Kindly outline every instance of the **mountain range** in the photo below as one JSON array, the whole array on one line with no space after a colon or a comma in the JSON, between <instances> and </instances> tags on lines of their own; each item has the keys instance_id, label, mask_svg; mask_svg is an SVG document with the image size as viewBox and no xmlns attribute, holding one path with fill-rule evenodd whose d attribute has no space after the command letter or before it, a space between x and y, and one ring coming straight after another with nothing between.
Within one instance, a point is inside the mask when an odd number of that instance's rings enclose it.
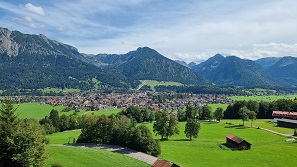
<instances>
[{"instance_id":1,"label":"mountain range","mask_svg":"<svg viewBox=\"0 0 297 167\"><path fill-rule=\"evenodd\" d=\"M142 47L124 54L104 54L92 55L80 53L75 47L50 39L43 35L34 35L26 34L16 31L10 31L4 28L0 28L0 90L21 88L28 89L35 89L48 87L61 88L93 89L98 82L101 87L113 87L134 88L140 83L139 80L173 81L191 85L209 85L211 84L229 86L258 87L281 86L297 86L297 58L293 57L274 58L274 57L260 59L255 61L243 59L235 56L229 56L225 57L218 54L199 64L192 62L188 64L183 61L174 61L167 58L151 48L146 47Z\"/></svg>"}]
</instances>

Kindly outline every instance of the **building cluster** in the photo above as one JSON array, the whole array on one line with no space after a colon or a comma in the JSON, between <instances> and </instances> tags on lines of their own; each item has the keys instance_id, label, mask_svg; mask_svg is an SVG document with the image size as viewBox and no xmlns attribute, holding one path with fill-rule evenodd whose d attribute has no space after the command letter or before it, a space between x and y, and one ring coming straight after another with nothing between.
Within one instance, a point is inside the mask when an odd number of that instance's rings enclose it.
<instances>
[{"instance_id":1,"label":"building cluster","mask_svg":"<svg viewBox=\"0 0 297 167\"><path fill-rule=\"evenodd\" d=\"M200 107L205 104L221 103L224 104L231 104L232 100L223 95L201 94L168 93L160 92L137 92L128 94L118 93L112 93L108 94L95 92L85 92L81 93L68 93L62 96L22 96L12 97L18 102L38 102L55 106L61 105L70 107L73 109L79 110L88 108L92 110L98 110L110 108L114 108L134 106L138 106L141 108L149 108L157 111L166 109L167 110L174 110L183 108L188 105L191 105Z\"/></svg>"}]
</instances>

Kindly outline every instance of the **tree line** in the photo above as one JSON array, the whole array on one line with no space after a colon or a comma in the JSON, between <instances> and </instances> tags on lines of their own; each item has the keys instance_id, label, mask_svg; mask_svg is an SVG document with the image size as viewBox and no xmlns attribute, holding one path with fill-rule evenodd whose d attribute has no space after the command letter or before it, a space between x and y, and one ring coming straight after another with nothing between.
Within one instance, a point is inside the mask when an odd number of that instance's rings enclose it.
<instances>
[{"instance_id":1,"label":"tree line","mask_svg":"<svg viewBox=\"0 0 297 167\"><path fill-rule=\"evenodd\" d=\"M241 101L236 101L228 106L224 114L224 118L227 119L240 119L243 117L240 113L240 109L245 108L256 113L258 119L272 119L272 112L276 110L281 111L286 111L297 112L297 99L295 98L294 100L286 99L279 99L275 101L270 102L260 101L260 102L252 100L246 101L245 100Z\"/></svg>"}]
</instances>

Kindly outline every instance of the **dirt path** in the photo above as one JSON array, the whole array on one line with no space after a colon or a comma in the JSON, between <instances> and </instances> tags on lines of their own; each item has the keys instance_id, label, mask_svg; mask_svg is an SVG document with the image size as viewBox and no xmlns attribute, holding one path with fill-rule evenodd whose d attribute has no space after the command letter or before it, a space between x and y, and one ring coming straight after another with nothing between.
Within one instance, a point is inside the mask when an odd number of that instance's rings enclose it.
<instances>
[{"instance_id":1,"label":"dirt path","mask_svg":"<svg viewBox=\"0 0 297 167\"><path fill-rule=\"evenodd\" d=\"M281 133L271 130L264 128L259 127L259 129L267 131L278 135L285 136L286 137L293 138L297 139L297 136L293 136L293 134L285 134Z\"/></svg>"},{"instance_id":2,"label":"dirt path","mask_svg":"<svg viewBox=\"0 0 297 167\"><path fill-rule=\"evenodd\" d=\"M141 152L137 152L137 151L126 148L121 147L112 145L101 144L83 143L75 143L77 144L67 145L70 146L83 147L94 148L101 149L112 152L116 152L122 154L145 162L152 165L158 160L158 158Z\"/></svg>"}]
</instances>

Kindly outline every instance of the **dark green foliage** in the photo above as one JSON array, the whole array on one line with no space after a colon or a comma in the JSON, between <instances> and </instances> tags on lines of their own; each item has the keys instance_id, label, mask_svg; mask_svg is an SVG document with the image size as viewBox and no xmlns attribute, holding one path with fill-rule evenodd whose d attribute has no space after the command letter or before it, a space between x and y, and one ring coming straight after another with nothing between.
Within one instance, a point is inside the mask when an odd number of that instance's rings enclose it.
<instances>
[{"instance_id":1,"label":"dark green foliage","mask_svg":"<svg viewBox=\"0 0 297 167\"><path fill-rule=\"evenodd\" d=\"M190 119L195 118L197 117L199 113L198 112L198 108L191 106L188 105L186 108L185 115L186 119Z\"/></svg>"},{"instance_id":2,"label":"dark green foliage","mask_svg":"<svg viewBox=\"0 0 297 167\"><path fill-rule=\"evenodd\" d=\"M200 128L200 124L197 119L190 118L192 119L188 119L186 125L185 124L185 129L184 133L186 134L186 137L190 138L191 141L193 136L193 138L197 138L199 133Z\"/></svg>"},{"instance_id":3,"label":"dark green foliage","mask_svg":"<svg viewBox=\"0 0 297 167\"><path fill-rule=\"evenodd\" d=\"M45 146L47 141L45 137L43 128L39 124L36 120L32 119L27 119L21 120L17 119L15 114L16 108L14 108L11 99L5 99L0 110L0 153L1 151L0 160L0 166L42 166L45 162L46 157L45 152Z\"/></svg>"},{"instance_id":4,"label":"dark green foliage","mask_svg":"<svg viewBox=\"0 0 297 167\"><path fill-rule=\"evenodd\" d=\"M203 105L201 110L201 114L200 119L204 120L208 120L212 119L212 108L211 107L207 105Z\"/></svg>"},{"instance_id":5,"label":"dark green foliage","mask_svg":"<svg viewBox=\"0 0 297 167\"><path fill-rule=\"evenodd\" d=\"M60 131L60 119L58 111L53 109L54 110L51 110L49 118L50 119L52 124L55 128L55 131L58 132Z\"/></svg>"},{"instance_id":6,"label":"dark green foliage","mask_svg":"<svg viewBox=\"0 0 297 167\"><path fill-rule=\"evenodd\" d=\"M156 117L155 120L153 127L153 131L157 134L155 135L160 135L162 140L163 140L165 136L167 140L170 136L171 136L179 133L178 120L177 116L173 114L170 114L170 116L166 110L164 110L156 113Z\"/></svg>"},{"instance_id":7,"label":"dark green foliage","mask_svg":"<svg viewBox=\"0 0 297 167\"><path fill-rule=\"evenodd\" d=\"M140 108L136 106L130 106L126 109L125 109L118 113L118 115L124 115L131 119L133 124L134 124L134 121L136 121L136 123L148 122L152 122L153 121L155 116L155 112L148 109L141 109L140 111Z\"/></svg>"},{"instance_id":8,"label":"dark green foliage","mask_svg":"<svg viewBox=\"0 0 297 167\"><path fill-rule=\"evenodd\" d=\"M218 107L213 114L213 116L216 120L220 122L220 121L224 116L224 112L223 108L219 107Z\"/></svg>"},{"instance_id":9,"label":"dark green foliage","mask_svg":"<svg viewBox=\"0 0 297 167\"><path fill-rule=\"evenodd\" d=\"M187 120L186 113L184 110L180 109L178 109L177 113L178 121L182 122Z\"/></svg>"},{"instance_id":10,"label":"dark green foliage","mask_svg":"<svg viewBox=\"0 0 297 167\"><path fill-rule=\"evenodd\" d=\"M94 116L89 116L85 118L85 124L82 129L82 134L78 137L77 143L92 143L111 144L130 148L135 150L144 152L151 155L158 156L160 153L160 146L158 142L154 140L150 131L146 126L142 125L134 127L126 116L122 115L112 115L109 117L103 115L99 117L99 119Z\"/></svg>"},{"instance_id":11,"label":"dark green foliage","mask_svg":"<svg viewBox=\"0 0 297 167\"><path fill-rule=\"evenodd\" d=\"M251 111L246 107L243 107L239 109L239 115L240 115L243 122L243 127L245 125L244 122L249 120L249 116Z\"/></svg>"},{"instance_id":12,"label":"dark green foliage","mask_svg":"<svg viewBox=\"0 0 297 167\"><path fill-rule=\"evenodd\" d=\"M131 141L129 144L129 147L136 150L143 152L147 152L146 153L154 156L158 156L161 152L160 146L158 142L155 140L154 140L149 128L144 125L139 125L141 126L138 126L132 130Z\"/></svg>"}]
</instances>

